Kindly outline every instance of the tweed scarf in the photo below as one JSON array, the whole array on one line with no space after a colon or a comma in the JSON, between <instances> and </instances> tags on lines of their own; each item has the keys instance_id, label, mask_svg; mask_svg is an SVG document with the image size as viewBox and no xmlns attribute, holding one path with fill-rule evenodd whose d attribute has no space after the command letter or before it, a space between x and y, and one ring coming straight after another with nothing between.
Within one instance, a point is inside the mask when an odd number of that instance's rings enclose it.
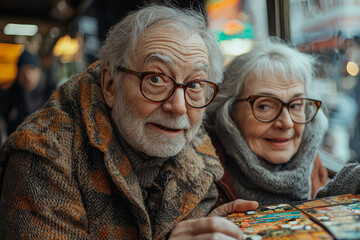
<instances>
[{"instance_id":1,"label":"tweed scarf","mask_svg":"<svg viewBox=\"0 0 360 240\"><path fill-rule=\"evenodd\" d=\"M226 159L226 168L229 170L234 186L239 198L258 201L260 205L265 205L288 202L290 201L310 199L311 193L311 174L316 151L320 144L324 133L324 129L318 129L311 132L306 125L301 144L297 152L290 161L284 164L272 164L254 154L238 130L229 131L220 124L216 124L215 131L220 141L225 148Z\"/></svg>"},{"instance_id":2,"label":"tweed scarf","mask_svg":"<svg viewBox=\"0 0 360 240\"><path fill-rule=\"evenodd\" d=\"M164 162L170 158L152 157L146 155L146 154L134 151L125 140L118 132L116 135L116 137L119 143L126 154L127 155L133 169L138 178L139 184L141 188L147 188L151 186L158 175L162 166L163 166Z\"/></svg>"}]
</instances>

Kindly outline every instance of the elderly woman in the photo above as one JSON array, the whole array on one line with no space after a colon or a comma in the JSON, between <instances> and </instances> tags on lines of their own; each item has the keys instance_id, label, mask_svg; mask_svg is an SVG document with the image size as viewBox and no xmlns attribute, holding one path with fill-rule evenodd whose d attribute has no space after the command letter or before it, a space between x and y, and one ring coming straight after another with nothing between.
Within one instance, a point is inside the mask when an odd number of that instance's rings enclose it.
<instances>
[{"instance_id":1,"label":"elderly woman","mask_svg":"<svg viewBox=\"0 0 360 240\"><path fill-rule=\"evenodd\" d=\"M224 80L220 92L208 110L208 125L215 146L224 166L226 173L218 185L220 196L218 204L239 198L259 201L260 205L272 204L314 198L321 188L323 195L340 194L335 185L341 183L342 179L330 183L323 187L328 181L327 170L322 166L318 156L318 149L328 125L328 121L322 109L322 102L313 90L314 58L286 45L275 39L267 39L256 43L251 51L234 59L225 69ZM359 175L359 170L356 165L354 170L348 167L347 171L354 171L354 175ZM346 192L359 192L359 186L356 185Z\"/></svg>"}]
</instances>

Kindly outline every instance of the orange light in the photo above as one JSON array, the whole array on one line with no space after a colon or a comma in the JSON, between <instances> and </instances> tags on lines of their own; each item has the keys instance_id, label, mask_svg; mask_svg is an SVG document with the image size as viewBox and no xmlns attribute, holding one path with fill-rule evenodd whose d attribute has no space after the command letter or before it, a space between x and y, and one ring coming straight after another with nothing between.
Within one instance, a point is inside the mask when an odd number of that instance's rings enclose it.
<instances>
[{"instance_id":1,"label":"orange light","mask_svg":"<svg viewBox=\"0 0 360 240\"><path fill-rule=\"evenodd\" d=\"M69 36L70 35L65 35L59 39L53 49L53 52L55 56L62 57L60 58L62 62L72 62L76 54L79 50L79 43L77 39L74 39Z\"/></svg>"},{"instance_id":2,"label":"orange light","mask_svg":"<svg viewBox=\"0 0 360 240\"><path fill-rule=\"evenodd\" d=\"M356 76L359 72L359 67L355 62L351 61L349 61L346 66L346 69L349 74L353 76Z\"/></svg>"},{"instance_id":3,"label":"orange light","mask_svg":"<svg viewBox=\"0 0 360 240\"><path fill-rule=\"evenodd\" d=\"M17 61L19 57L23 50L23 45L19 44L0 43L0 87L5 88L11 85L14 80L15 80L17 73Z\"/></svg>"},{"instance_id":4,"label":"orange light","mask_svg":"<svg viewBox=\"0 0 360 240\"><path fill-rule=\"evenodd\" d=\"M230 36L235 35L242 33L245 29L245 25L240 21L236 19L233 19L226 22L223 27L223 31L226 35Z\"/></svg>"}]
</instances>

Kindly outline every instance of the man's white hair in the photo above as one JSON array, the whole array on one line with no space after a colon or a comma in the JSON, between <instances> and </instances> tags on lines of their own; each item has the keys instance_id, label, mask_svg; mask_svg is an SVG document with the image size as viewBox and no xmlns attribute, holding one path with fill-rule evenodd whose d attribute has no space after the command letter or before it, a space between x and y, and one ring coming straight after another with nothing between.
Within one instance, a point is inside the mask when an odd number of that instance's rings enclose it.
<instances>
[{"instance_id":1,"label":"man's white hair","mask_svg":"<svg viewBox=\"0 0 360 240\"><path fill-rule=\"evenodd\" d=\"M220 48L214 33L208 30L205 19L201 12L190 9L180 9L173 7L155 4L151 4L131 13L111 28L104 43L99 51L99 56L102 66L109 65L113 76L116 71L116 67L120 65L127 67L131 67L131 59L134 59L138 41L144 35L145 31L155 24L161 22L161 27L166 26L174 27L179 31L189 34L196 33L200 35L207 48L209 56L209 80L219 84L222 80L224 56Z\"/></svg>"}]
</instances>

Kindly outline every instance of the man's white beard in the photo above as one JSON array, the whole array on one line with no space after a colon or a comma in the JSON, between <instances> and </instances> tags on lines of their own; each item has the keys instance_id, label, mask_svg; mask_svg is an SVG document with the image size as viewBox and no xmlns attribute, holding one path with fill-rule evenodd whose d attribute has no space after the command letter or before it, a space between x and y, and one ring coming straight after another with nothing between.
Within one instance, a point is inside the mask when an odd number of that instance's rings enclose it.
<instances>
[{"instance_id":1,"label":"man's white beard","mask_svg":"<svg viewBox=\"0 0 360 240\"><path fill-rule=\"evenodd\" d=\"M142 152L149 156L164 157L169 157L178 154L184 147L188 143L192 140L201 125L202 120L201 118L198 124L191 126L188 115L176 116L163 112L159 107L152 113L144 119L143 119L135 113L131 103L130 104L126 104L122 93L118 92L116 96L112 112L112 116L117 128L128 144L136 151ZM181 135L174 137L165 135L153 129L144 126L149 122L157 124L170 128L184 129Z\"/></svg>"}]
</instances>

